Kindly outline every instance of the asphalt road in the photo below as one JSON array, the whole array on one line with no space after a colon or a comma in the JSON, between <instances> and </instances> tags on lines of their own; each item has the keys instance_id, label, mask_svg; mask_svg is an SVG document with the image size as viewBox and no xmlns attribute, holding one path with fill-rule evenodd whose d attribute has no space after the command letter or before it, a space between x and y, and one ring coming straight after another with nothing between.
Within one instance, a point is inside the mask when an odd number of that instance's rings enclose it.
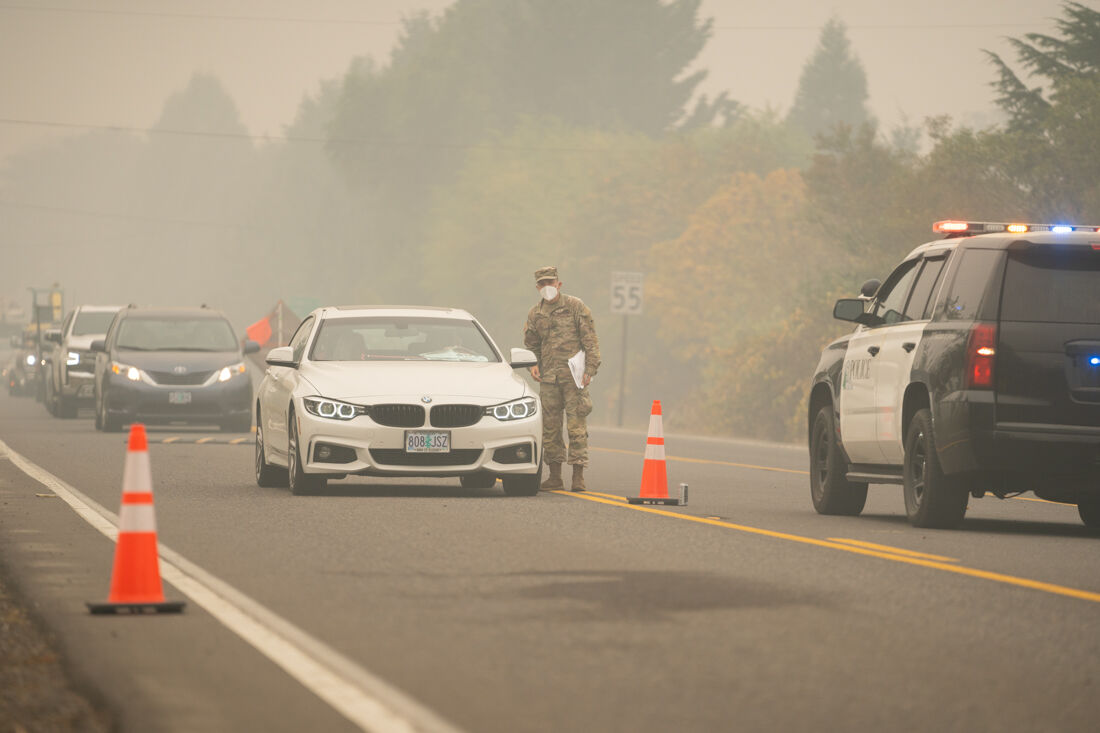
<instances>
[{"instance_id":1,"label":"asphalt road","mask_svg":"<svg viewBox=\"0 0 1100 733\"><path fill-rule=\"evenodd\" d=\"M106 598L114 545L66 502L70 488L110 513L118 511L125 436L96 433L89 419L55 420L31 400L0 397L0 440L18 455L0 455L0 556L58 636L79 680L100 690L128 731L344 731L361 727L503 731L932 730L1095 731L1100 719L1100 539L1083 528L1074 507L1032 500L973 499L962 530L938 531L909 528L898 487L873 487L863 517L818 517L810 506L805 450L785 446L667 436L670 484L690 483L690 503L684 507L630 507L621 498L637 492L645 437L637 433L593 429L589 494L544 493L532 498L506 498L500 490L462 490L455 481L351 479L331 484L325 496L293 497L284 489L260 489L253 483L251 444L186 443L211 434L152 428L151 439L183 438L150 446L160 541L194 597L180 616L91 617L83 602ZM29 461L64 483L44 485L21 470ZM179 588L166 585L168 597L187 598Z\"/></svg>"}]
</instances>

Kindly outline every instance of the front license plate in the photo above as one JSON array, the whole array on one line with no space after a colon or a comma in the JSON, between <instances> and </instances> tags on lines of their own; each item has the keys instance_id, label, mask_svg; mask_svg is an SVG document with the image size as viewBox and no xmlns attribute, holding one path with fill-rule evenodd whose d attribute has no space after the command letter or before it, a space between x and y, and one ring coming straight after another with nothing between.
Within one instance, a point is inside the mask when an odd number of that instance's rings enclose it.
<instances>
[{"instance_id":1,"label":"front license plate","mask_svg":"<svg viewBox=\"0 0 1100 733\"><path fill-rule=\"evenodd\" d=\"M188 404L191 402L192 394L188 391L175 391L169 392L168 399L170 404Z\"/></svg>"},{"instance_id":2,"label":"front license plate","mask_svg":"<svg viewBox=\"0 0 1100 733\"><path fill-rule=\"evenodd\" d=\"M450 433L445 431L441 432L417 431L407 431L405 435L406 453L450 453Z\"/></svg>"}]
</instances>

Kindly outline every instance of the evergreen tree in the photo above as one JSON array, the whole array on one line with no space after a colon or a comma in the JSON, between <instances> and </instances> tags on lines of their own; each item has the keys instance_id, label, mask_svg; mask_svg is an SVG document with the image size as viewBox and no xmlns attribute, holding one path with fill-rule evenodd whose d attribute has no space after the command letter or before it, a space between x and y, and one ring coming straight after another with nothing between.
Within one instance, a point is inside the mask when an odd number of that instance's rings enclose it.
<instances>
[{"instance_id":1,"label":"evergreen tree","mask_svg":"<svg viewBox=\"0 0 1100 733\"><path fill-rule=\"evenodd\" d=\"M834 17L826 23L821 32L818 46L804 66L793 105L788 115L788 121L813 136L830 133L840 124L855 128L872 121L866 106L868 97L866 76L861 62L851 51L844 23Z\"/></svg>"},{"instance_id":2,"label":"evergreen tree","mask_svg":"<svg viewBox=\"0 0 1100 733\"><path fill-rule=\"evenodd\" d=\"M1055 22L1063 38L1037 33L1026 34L1023 39L1009 39L1027 75L1044 79L1039 86L1031 87L996 53L986 51L998 73L998 79L991 84L997 92L997 103L1010 117L1010 129L1033 129L1043 124L1044 117L1050 112L1052 103L1067 91L1066 87L1082 80L1096 80L1100 71L1100 12L1076 2L1068 2L1064 7L1065 17Z\"/></svg>"}]
</instances>

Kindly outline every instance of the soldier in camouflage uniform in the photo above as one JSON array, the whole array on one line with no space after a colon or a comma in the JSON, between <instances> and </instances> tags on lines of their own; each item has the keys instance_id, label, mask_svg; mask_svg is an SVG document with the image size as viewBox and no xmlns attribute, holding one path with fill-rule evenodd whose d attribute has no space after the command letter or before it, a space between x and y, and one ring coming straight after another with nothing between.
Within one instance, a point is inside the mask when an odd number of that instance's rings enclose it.
<instances>
[{"instance_id":1,"label":"soldier in camouflage uniform","mask_svg":"<svg viewBox=\"0 0 1100 733\"><path fill-rule=\"evenodd\" d=\"M585 491L583 471L588 464L588 437L586 419L592 409L592 401L587 387L600 366L600 351L591 311L580 299L562 293L556 267L540 267L535 273L536 287L543 299L529 311L524 330L524 343L537 357L539 364L531 369L532 376L541 383L540 395L543 412L543 455L549 469L549 477L540 486L544 489L564 489L561 471L567 457L562 432L564 411L568 430L568 463L573 465L571 491ZM586 361L582 387L578 388L568 366L568 360L581 350L585 352Z\"/></svg>"}]
</instances>

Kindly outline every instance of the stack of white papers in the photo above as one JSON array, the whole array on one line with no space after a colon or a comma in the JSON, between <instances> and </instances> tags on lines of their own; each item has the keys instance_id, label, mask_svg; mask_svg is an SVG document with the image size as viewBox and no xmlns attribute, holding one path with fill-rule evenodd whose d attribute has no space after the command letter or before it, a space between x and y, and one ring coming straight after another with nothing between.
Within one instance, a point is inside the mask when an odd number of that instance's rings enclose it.
<instances>
[{"instance_id":1,"label":"stack of white papers","mask_svg":"<svg viewBox=\"0 0 1100 733\"><path fill-rule=\"evenodd\" d=\"M585 351L581 350L567 361L571 372L571 373L578 388L584 388L583 377L585 372L586 364L586 358Z\"/></svg>"}]
</instances>

